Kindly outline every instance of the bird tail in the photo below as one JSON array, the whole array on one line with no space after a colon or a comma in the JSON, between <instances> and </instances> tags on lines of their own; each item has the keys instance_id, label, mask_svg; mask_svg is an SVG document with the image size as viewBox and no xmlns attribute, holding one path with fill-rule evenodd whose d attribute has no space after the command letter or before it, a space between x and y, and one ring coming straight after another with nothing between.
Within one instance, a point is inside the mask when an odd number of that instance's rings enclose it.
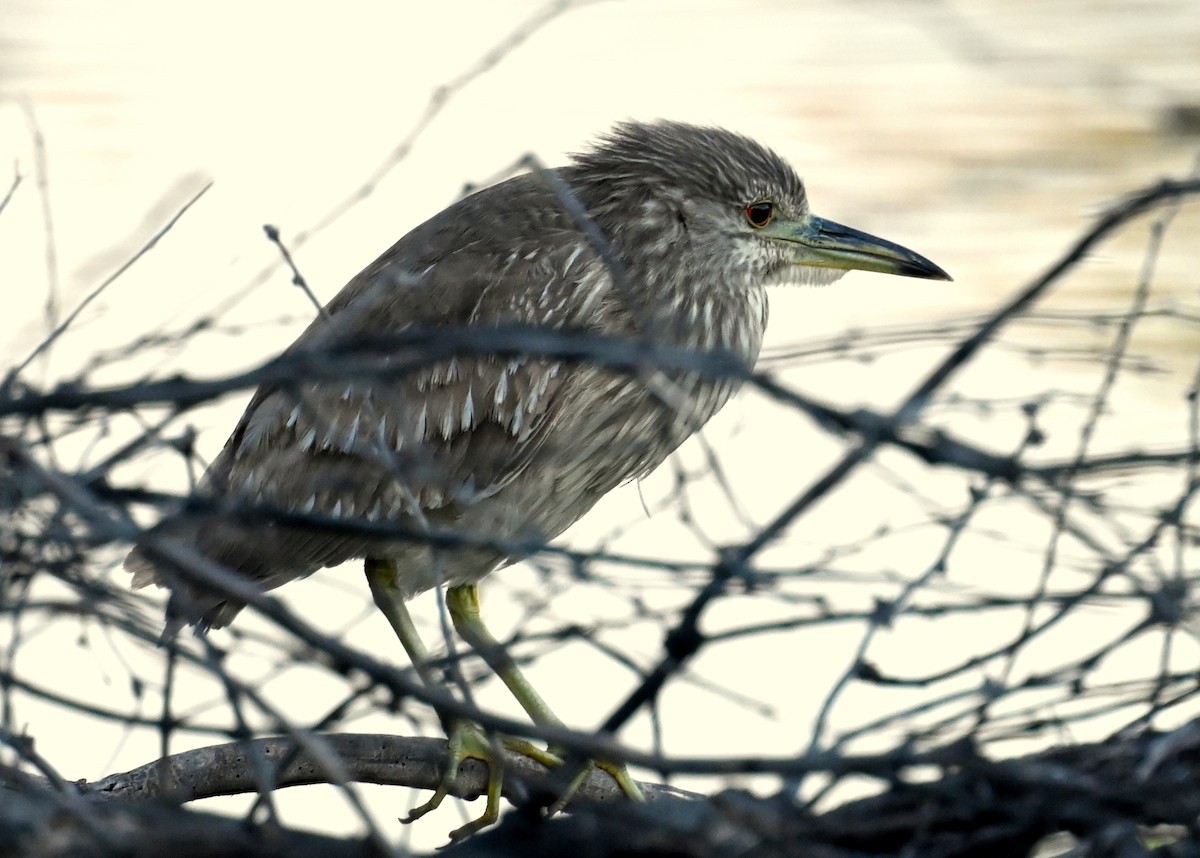
<instances>
[{"instance_id":1,"label":"bird tail","mask_svg":"<svg viewBox=\"0 0 1200 858\"><path fill-rule=\"evenodd\" d=\"M184 625L191 625L202 631L227 625L244 606L244 602L218 589L199 582L195 572L153 546L164 540L199 549L202 557L231 571L239 572L235 551L216 552L205 550L205 522L197 518L180 516L167 519L148 531L124 559L124 569L132 575L131 587L138 590L152 585L171 589L163 639L171 637ZM253 536L248 533L244 536L249 540Z\"/></svg>"},{"instance_id":2,"label":"bird tail","mask_svg":"<svg viewBox=\"0 0 1200 858\"><path fill-rule=\"evenodd\" d=\"M266 591L329 566L367 555L369 540L349 534L329 535L307 528L245 518L219 511L208 513L186 511L165 519L146 533L125 558L124 567L131 575L134 589L153 585L171 588L172 594L168 604L168 626L189 624L202 630L226 626L245 605L245 601L215 585L201 581L194 564L182 563L163 549L164 540L192 550L205 560Z\"/></svg>"}]
</instances>

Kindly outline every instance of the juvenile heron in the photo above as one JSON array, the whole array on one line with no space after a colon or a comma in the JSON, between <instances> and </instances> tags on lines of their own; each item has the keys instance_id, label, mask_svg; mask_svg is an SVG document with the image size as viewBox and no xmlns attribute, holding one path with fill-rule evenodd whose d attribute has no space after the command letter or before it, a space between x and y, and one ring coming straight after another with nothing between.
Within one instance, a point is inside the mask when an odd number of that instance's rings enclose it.
<instances>
[{"instance_id":1,"label":"juvenile heron","mask_svg":"<svg viewBox=\"0 0 1200 858\"><path fill-rule=\"evenodd\" d=\"M651 471L723 406L738 388L737 380L684 369L628 369L534 353L493 355L477 352L428 364L406 376L268 385L257 390L230 439L204 475L199 491L210 507L169 516L150 533L194 547L202 555L267 589L354 558L364 558L371 591L426 683L436 681L428 653L415 631L404 602L417 593L442 585L455 629L497 672L535 723L561 724L486 629L479 616L478 581L518 558L501 546L554 538L588 511L608 490ZM628 122L559 170L518 176L461 200L407 234L343 288L289 350L312 351L403 332L523 324L734 355L750 367L757 359L767 319L766 285L788 283L828 283L850 268L931 279L951 279L938 266L906 248L812 215L801 179L777 154L736 133L672 122ZM244 604L201 584L154 547L152 540L135 547L126 560L135 587L155 583L172 587L172 613L205 628L224 626ZM383 524L416 533L451 529L471 538L469 548L285 522L237 517L230 509L247 506ZM410 819L436 807L466 756L487 757L486 741L468 724L450 729L451 753L442 787ZM492 764L487 811L466 832L495 818L499 793L499 767ZM605 765L632 798L639 792L621 765Z\"/></svg>"}]
</instances>

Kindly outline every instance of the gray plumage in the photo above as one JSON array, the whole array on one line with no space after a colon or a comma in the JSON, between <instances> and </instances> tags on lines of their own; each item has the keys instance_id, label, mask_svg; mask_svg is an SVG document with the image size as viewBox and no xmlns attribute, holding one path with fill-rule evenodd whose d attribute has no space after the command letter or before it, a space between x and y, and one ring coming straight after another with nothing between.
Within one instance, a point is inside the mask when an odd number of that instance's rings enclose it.
<instances>
[{"instance_id":1,"label":"gray plumage","mask_svg":"<svg viewBox=\"0 0 1200 858\"><path fill-rule=\"evenodd\" d=\"M463 199L412 231L346 285L290 349L312 349L405 330L515 323L634 337L653 331L655 341L701 350L727 349L752 366L759 352L767 319L766 285L789 280L829 281L853 265L798 267L791 245L764 237L749 219L747 206L767 200L782 223L811 221L803 184L782 158L744 137L721 130L664 122L623 124L556 173L577 198L625 270L621 287L544 178L525 174ZM727 402L737 383L674 372L631 372L540 357L462 356L392 381L309 382L258 389L226 445L204 476L199 493L212 500L421 528L432 526L495 539L553 538L586 513L608 490L651 471ZM485 548L438 552L408 540L385 541L320 529L244 520L217 511L169 516L151 532L182 542L267 588L364 555L394 558L401 588L408 596L437 585L470 584L516 558ZM178 608L186 620L212 626L225 625L243 605L204 588L189 587ZM136 586L179 581L152 549L138 545L125 561ZM909 251L929 267L894 272L931 277L945 274Z\"/></svg>"}]
</instances>

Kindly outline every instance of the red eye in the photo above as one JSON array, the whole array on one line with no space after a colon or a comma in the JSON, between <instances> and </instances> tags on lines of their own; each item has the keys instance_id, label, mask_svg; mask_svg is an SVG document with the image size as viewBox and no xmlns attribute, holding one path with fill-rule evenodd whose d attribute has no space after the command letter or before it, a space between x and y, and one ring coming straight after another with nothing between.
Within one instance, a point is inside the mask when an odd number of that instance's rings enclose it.
<instances>
[{"instance_id":1,"label":"red eye","mask_svg":"<svg viewBox=\"0 0 1200 858\"><path fill-rule=\"evenodd\" d=\"M775 207L773 203L768 201L762 201L747 205L744 211L748 222L755 228L762 228L768 225L771 221L775 213Z\"/></svg>"}]
</instances>

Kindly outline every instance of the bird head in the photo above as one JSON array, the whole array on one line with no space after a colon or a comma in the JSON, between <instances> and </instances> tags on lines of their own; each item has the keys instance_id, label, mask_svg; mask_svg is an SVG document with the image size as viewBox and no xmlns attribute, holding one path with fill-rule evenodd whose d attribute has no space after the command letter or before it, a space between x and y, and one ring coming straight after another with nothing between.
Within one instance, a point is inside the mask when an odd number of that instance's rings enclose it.
<instances>
[{"instance_id":1,"label":"bird head","mask_svg":"<svg viewBox=\"0 0 1200 858\"><path fill-rule=\"evenodd\" d=\"M721 129L662 121L653 123L626 122L618 125L591 150L577 156L567 178L580 194L589 213L614 246L646 282L670 271L670 277L721 283L729 287L788 283L827 284L853 269L929 279L951 280L946 272L926 258L895 243L814 215L810 209L803 182L787 162L769 149L744 136Z\"/></svg>"}]
</instances>

